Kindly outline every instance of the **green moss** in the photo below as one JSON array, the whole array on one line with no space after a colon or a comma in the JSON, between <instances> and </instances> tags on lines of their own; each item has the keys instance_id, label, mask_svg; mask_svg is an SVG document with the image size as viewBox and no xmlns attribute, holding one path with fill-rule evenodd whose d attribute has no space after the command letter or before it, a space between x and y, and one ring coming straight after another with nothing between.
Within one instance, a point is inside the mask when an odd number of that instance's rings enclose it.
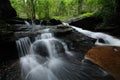
<instances>
[{"instance_id":1,"label":"green moss","mask_svg":"<svg viewBox=\"0 0 120 80\"><path fill-rule=\"evenodd\" d=\"M74 29L68 26L60 25L55 28L51 28L50 31L55 33L62 32L70 32Z\"/></svg>"},{"instance_id":2,"label":"green moss","mask_svg":"<svg viewBox=\"0 0 120 80\"><path fill-rule=\"evenodd\" d=\"M59 19L62 21L72 18L74 16L52 16L52 18Z\"/></svg>"},{"instance_id":3,"label":"green moss","mask_svg":"<svg viewBox=\"0 0 120 80\"><path fill-rule=\"evenodd\" d=\"M94 16L95 12L86 12L88 13L84 13L78 16L81 18L87 17Z\"/></svg>"}]
</instances>

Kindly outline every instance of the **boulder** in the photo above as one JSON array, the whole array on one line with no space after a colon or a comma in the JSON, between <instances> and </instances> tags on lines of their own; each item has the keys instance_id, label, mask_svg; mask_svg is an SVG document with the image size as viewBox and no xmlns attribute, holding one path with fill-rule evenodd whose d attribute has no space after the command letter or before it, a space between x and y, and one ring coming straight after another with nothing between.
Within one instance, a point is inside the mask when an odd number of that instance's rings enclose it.
<instances>
[{"instance_id":1,"label":"boulder","mask_svg":"<svg viewBox=\"0 0 120 80\"><path fill-rule=\"evenodd\" d=\"M71 25L76 26L87 30L91 30L94 31L96 26L100 23L102 23L102 19L98 17L85 17L87 18L80 19L78 18L73 20L68 23Z\"/></svg>"},{"instance_id":2,"label":"boulder","mask_svg":"<svg viewBox=\"0 0 120 80\"><path fill-rule=\"evenodd\" d=\"M35 41L33 44L32 48L35 53L41 55L39 56L48 57L51 56L48 54L50 54L49 51L48 46L47 45L49 44L45 44L47 43L43 40L37 40L39 41ZM65 51L63 47L62 43L59 42L59 41L52 39L54 40L49 41L51 45L50 48L50 49L54 50L55 47L56 53L54 54L62 55L66 52ZM54 51L53 50L53 52L54 52Z\"/></svg>"},{"instance_id":3,"label":"boulder","mask_svg":"<svg viewBox=\"0 0 120 80\"><path fill-rule=\"evenodd\" d=\"M94 47L88 51L86 55L85 54L85 59L87 59L100 66L111 74L116 80L120 80L120 47L116 47L106 46L98 46Z\"/></svg>"},{"instance_id":4,"label":"boulder","mask_svg":"<svg viewBox=\"0 0 120 80\"><path fill-rule=\"evenodd\" d=\"M92 38L86 36L80 33L75 30L69 30L71 31L68 30L67 32L59 33L59 35L57 34L55 34L55 37L60 38L62 41L63 39L63 43L64 41L67 45L70 51L74 51L83 53L84 54L92 47L94 46L94 43L96 40Z\"/></svg>"},{"instance_id":5,"label":"boulder","mask_svg":"<svg viewBox=\"0 0 120 80\"><path fill-rule=\"evenodd\" d=\"M59 26L56 26L52 28L50 28L50 30L53 34L54 33L55 36L61 36L66 35L71 33L73 29L71 27L62 25L57 25Z\"/></svg>"},{"instance_id":6,"label":"boulder","mask_svg":"<svg viewBox=\"0 0 120 80\"><path fill-rule=\"evenodd\" d=\"M42 25L52 25L52 26L61 24L63 23L59 20L55 19L52 19L48 20L41 20L40 23Z\"/></svg>"},{"instance_id":7,"label":"boulder","mask_svg":"<svg viewBox=\"0 0 120 80\"><path fill-rule=\"evenodd\" d=\"M56 25L61 24L63 23L59 20L54 19L50 19L49 21L51 24L52 25Z\"/></svg>"}]
</instances>

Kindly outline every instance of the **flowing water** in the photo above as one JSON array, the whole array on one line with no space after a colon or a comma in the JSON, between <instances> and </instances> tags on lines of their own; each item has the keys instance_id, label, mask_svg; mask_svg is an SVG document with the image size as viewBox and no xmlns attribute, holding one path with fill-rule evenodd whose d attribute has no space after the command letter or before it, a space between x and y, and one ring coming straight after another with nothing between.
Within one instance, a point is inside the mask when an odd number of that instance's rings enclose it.
<instances>
[{"instance_id":1,"label":"flowing water","mask_svg":"<svg viewBox=\"0 0 120 80\"><path fill-rule=\"evenodd\" d=\"M114 37L104 33L98 32L94 32L82 29L83 28L80 28L73 26L68 25L70 24L64 23L63 24L73 28L79 32L87 36L92 38L97 39L95 43L96 45L107 46L120 46L120 39L118 39ZM102 41L103 42L100 41L101 39Z\"/></svg>"},{"instance_id":2,"label":"flowing water","mask_svg":"<svg viewBox=\"0 0 120 80\"><path fill-rule=\"evenodd\" d=\"M20 57L21 72L22 78L24 80L110 80L106 78L107 74L108 76L109 74L100 68L95 65L91 64L88 63L83 61L83 62L80 61L75 59L74 57L74 53L70 52L68 49L66 44L60 40L55 38L52 33L42 33L41 35L37 35L35 38L35 41L32 43L29 37L22 38L16 41L18 49L18 50ZM89 36L91 34L88 34L85 30L85 32L81 29L79 30L79 28L73 27L74 28L77 30ZM88 31L88 32L93 33L93 32ZM95 38L97 37L93 36L91 37L95 37ZM113 80L112 78L111 80Z\"/></svg>"}]
</instances>

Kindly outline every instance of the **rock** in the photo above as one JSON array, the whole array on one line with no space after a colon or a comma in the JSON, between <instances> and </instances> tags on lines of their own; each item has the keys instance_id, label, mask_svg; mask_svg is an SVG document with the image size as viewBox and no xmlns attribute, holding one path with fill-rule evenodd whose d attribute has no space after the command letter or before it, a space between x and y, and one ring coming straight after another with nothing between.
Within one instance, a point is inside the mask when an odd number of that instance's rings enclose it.
<instances>
[{"instance_id":1,"label":"rock","mask_svg":"<svg viewBox=\"0 0 120 80\"><path fill-rule=\"evenodd\" d=\"M85 54L85 59L87 59L100 66L107 71L117 80L119 80L120 78L120 47L116 47L104 46L97 46L95 47L94 47L88 51L86 55Z\"/></svg>"},{"instance_id":2,"label":"rock","mask_svg":"<svg viewBox=\"0 0 120 80\"><path fill-rule=\"evenodd\" d=\"M55 36L61 36L66 35L71 33L73 29L71 27L62 25L57 25L59 26L56 26L52 28L50 28L50 32L54 33Z\"/></svg>"},{"instance_id":3,"label":"rock","mask_svg":"<svg viewBox=\"0 0 120 80\"><path fill-rule=\"evenodd\" d=\"M49 54L48 44L45 44L47 43L43 40L37 40L39 41L35 41L33 44L32 48L35 53L41 55L39 56L48 57L51 55L49 55L50 53ZM53 39L53 40L50 41L51 47L50 45L50 49L54 50L55 47L56 53L56 54L61 55L65 53L65 51L62 44L58 41ZM54 52L54 51L53 50L53 52Z\"/></svg>"},{"instance_id":4,"label":"rock","mask_svg":"<svg viewBox=\"0 0 120 80\"><path fill-rule=\"evenodd\" d=\"M79 19L77 17L77 20L75 19L68 23L71 25L79 27L87 30L91 30L94 31L97 24L98 25L100 23L102 23L102 19L97 17L85 17L87 18Z\"/></svg>"},{"instance_id":5,"label":"rock","mask_svg":"<svg viewBox=\"0 0 120 80\"><path fill-rule=\"evenodd\" d=\"M64 41L67 45L70 51L74 51L83 53L84 54L92 47L94 46L95 39L91 38L88 37L74 30L72 30L72 31L66 34L65 32L65 34L61 34L57 35L55 33L55 37L60 38L62 41L63 39L63 43Z\"/></svg>"},{"instance_id":6,"label":"rock","mask_svg":"<svg viewBox=\"0 0 120 80\"><path fill-rule=\"evenodd\" d=\"M17 16L17 14L13 7L11 5L9 0L0 0L0 18L1 20L15 17Z\"/></svg>"},{"instance_id":7,"label":"rock","mask_svg":"<svg viewBox=\"0 0 120 80\"><path fill-rule=\"evenodd\" d=\"M12 31L16 31L17 29L14 25L10 24L5 23L7 22L1 21L0 22L0 32L3 31L1 32L7 31L5 32L9 31L8 32Z\"/></svg>"},{"instance_id":8,"label":"rock","mask_svg":"<svg viewBox=\"0 0 120 80\"><path fill-rule=\"evenodd\" d=\"M107 33L113 36L120 37L120 32L119 34L120 30L120 27L117 25L115 24L113 25L104 26L100 25L102 26L98 26L94 29L96 30L94 31Z\"/></svg>"},{"instance_id":9,"label":"rock","mask_svg":"<svg viewBox=\"0 0 120 80\"><path fill-rule=\"evenodd\" d=\"M54 19L50 19L49 21L51 24L52 25L58 25L63 23L59 20Z\"/></svg>"},{"instance_id":10,"label":"rock","mask_svg":"<svg viewBox=\"0 0 120 80\"><path fill-rule=\"evenodd\" d=\"M3 61L15 59L18 59L18 55L17 51L16 44L14 36L14 33L12 32L7 32L9 31L5 32L0 32L0 60Z\"/></svg>"},{"instance_id":11,"label":"rock","mask_svg":"<svg viewBox=\"0 0 120 80\"><path fill-rule=\"evenodd\" d=\"M59 20L53 19L49 19L51 20L41 20L40 23L42 25L52 25L52 26L61 24L63 23Z\"/></svg>"},{"instance_id":12,"label":"rock","mask_svg":"<svg viewBox=\"0 0 120 80\"><path fill-rule=\"evenodd\" d=\"M105 42L101 37L100 39L99 37L98 42L102 43L106 43Z\"/></svg>"},{"instance_id":13,"label":"rock","mask_svg":"<svg viewBox=\"0 0 120 80\"><path fill-rule=\"evenodd\" d=\"M40 24L41 22L41 25L47 25L48 21L46 20L41 20Z\"/></svg>"},{"instance_id":14,"label":"rock","mask_svg":"<svg viewBox=\"0 0 120 80\"><path fill-rule=\"evenodd\" d=\"M47 47L44 42L40 40L41 41L35 41L32 46L32 48L35 53L36 54L37 54L44 57L49 57L49 53L48 52Z\"/></svg>"},{"instance_id":15,"label":"rock","mask_svg":"<svg viewBox=\"0 0 120 80\"><path fill-rule=\"evenodd\" d=\"M29 19L25 19L14 17L16 18L12 18L5 20L6 23L11 24L25 24L25 21L31 22L30 21Z\"/></svg>"},{"instance_id":16,"label":"rock","mask_svg":"<svg viewBox=\"0 0 120 80\"><path fill-rule=\"evenodd\" d=\"M22 77L19 75L21 75L21 71L20 64L18 60L10 60L8 61L4 62L6 61L2 62L1 61L0 68L0 80L22 80ZM13 75L14 75L14 76L13 77Z\"/></svg>"}]
</instances>

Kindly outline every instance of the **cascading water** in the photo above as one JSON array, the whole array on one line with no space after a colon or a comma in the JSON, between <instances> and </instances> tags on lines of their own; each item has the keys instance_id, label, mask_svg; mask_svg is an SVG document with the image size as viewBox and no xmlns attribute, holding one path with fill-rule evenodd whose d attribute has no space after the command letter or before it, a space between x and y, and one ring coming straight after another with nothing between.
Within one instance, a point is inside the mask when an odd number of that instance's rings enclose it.
<instances>
[{"instance_id":1,"label":"cascading water","mask_svg":"<svg viewBox=\"0 0 120 80\"><path fill-rule=\"evenodd\" d=\"M70 52L68 51L67 51L66 47L64 51L63 44L60 40L59 40L53 37L54 36L50 33L43 33L45 34L41 34L41 36L37 36L37 38L35 38L40 40L36 40L32 45L32 50L33 48L34 52L39 53L42 55L46 55L47 54L48 55L49 53L49 57L54 57L60 55L57 53L61 53L61 54L65 52L63 51ZM41 38L38 38L39 37ZM46 49L48 50L45 50Z\"/></svg>"},{"instance_id":2,"label":"cascading water","mask_svg":"<svg viewBox=\"0 0 120 80\"><path fill-rule=\"evenodd\" d=\"M65 25L69 26L73 28L79 32L87 36L92 38L97 39L95 43L96 45L107 46L120 46L120 39L118 39L112 36L108 35L104 33L98 32L94 32L86 30L84 30L81 28L80 28L73 26L68 25L70 24L64 23L62 24ZM101 38L103 41L103 43L100 42Z\"/></svg>"},{"instance_id":3,"label":"cascading water","mask_svg":"<svg viewBox=\"0 0 120 80\"><path fill-rule=\"evenodd\" d=\"M29 48L31 44L31 42L29 38L27 37L23 38L22 38L16 41L17 46L20 58L21 57L27 55L29 52Z\"/></svg>"},{"instance_id":4,"label":"cascading water","mask_svg":"<svg viewBox=\"0 0 120 80\"><path fill-rule=\"evenodd\" d=\"M89 64L85 62L81 62L78 60L74 58L74 54L69 51L66 44L60 40L55 38L51 33L44 33L40 35L39 34L36 38L35 36L35 40L32 44L28 37L24 38L22 38L16 41L18 49L20 56L21 73L22 77L23 80L97 80L104 80L104 78L108 73L104 71L100 68L98 66L98 68L94 65ZM109 80L110 79L106 79L105 77L105 80Z\"/></svg>"},{"instance_id":5,"label":"cascading water","mask_svg":"<svg viewBox=\"0 0 120 80\"><path fill-rule=\"evenodd\" d=\"M56 76L55 75L51 70L52 68L54 71L54 68L59 67L60 67L60 63L62 66L63 61L61 60L60 56L64 55L65 52L68 52L70 55L70 52L66 50L69 50L67 49L65 44L59 40L53 37L54 36L50 33L43 33L45 34L41 34L41 36L37 36L35 39L37 40L32 44L31 45L30 39L28 37L19 39L20 40L16 41L19 53L20 53L20 62L22 70L22 76L24 80L58 80ZM65 48L61 47L64 46Z\"/></svg>"}]
</instances>

